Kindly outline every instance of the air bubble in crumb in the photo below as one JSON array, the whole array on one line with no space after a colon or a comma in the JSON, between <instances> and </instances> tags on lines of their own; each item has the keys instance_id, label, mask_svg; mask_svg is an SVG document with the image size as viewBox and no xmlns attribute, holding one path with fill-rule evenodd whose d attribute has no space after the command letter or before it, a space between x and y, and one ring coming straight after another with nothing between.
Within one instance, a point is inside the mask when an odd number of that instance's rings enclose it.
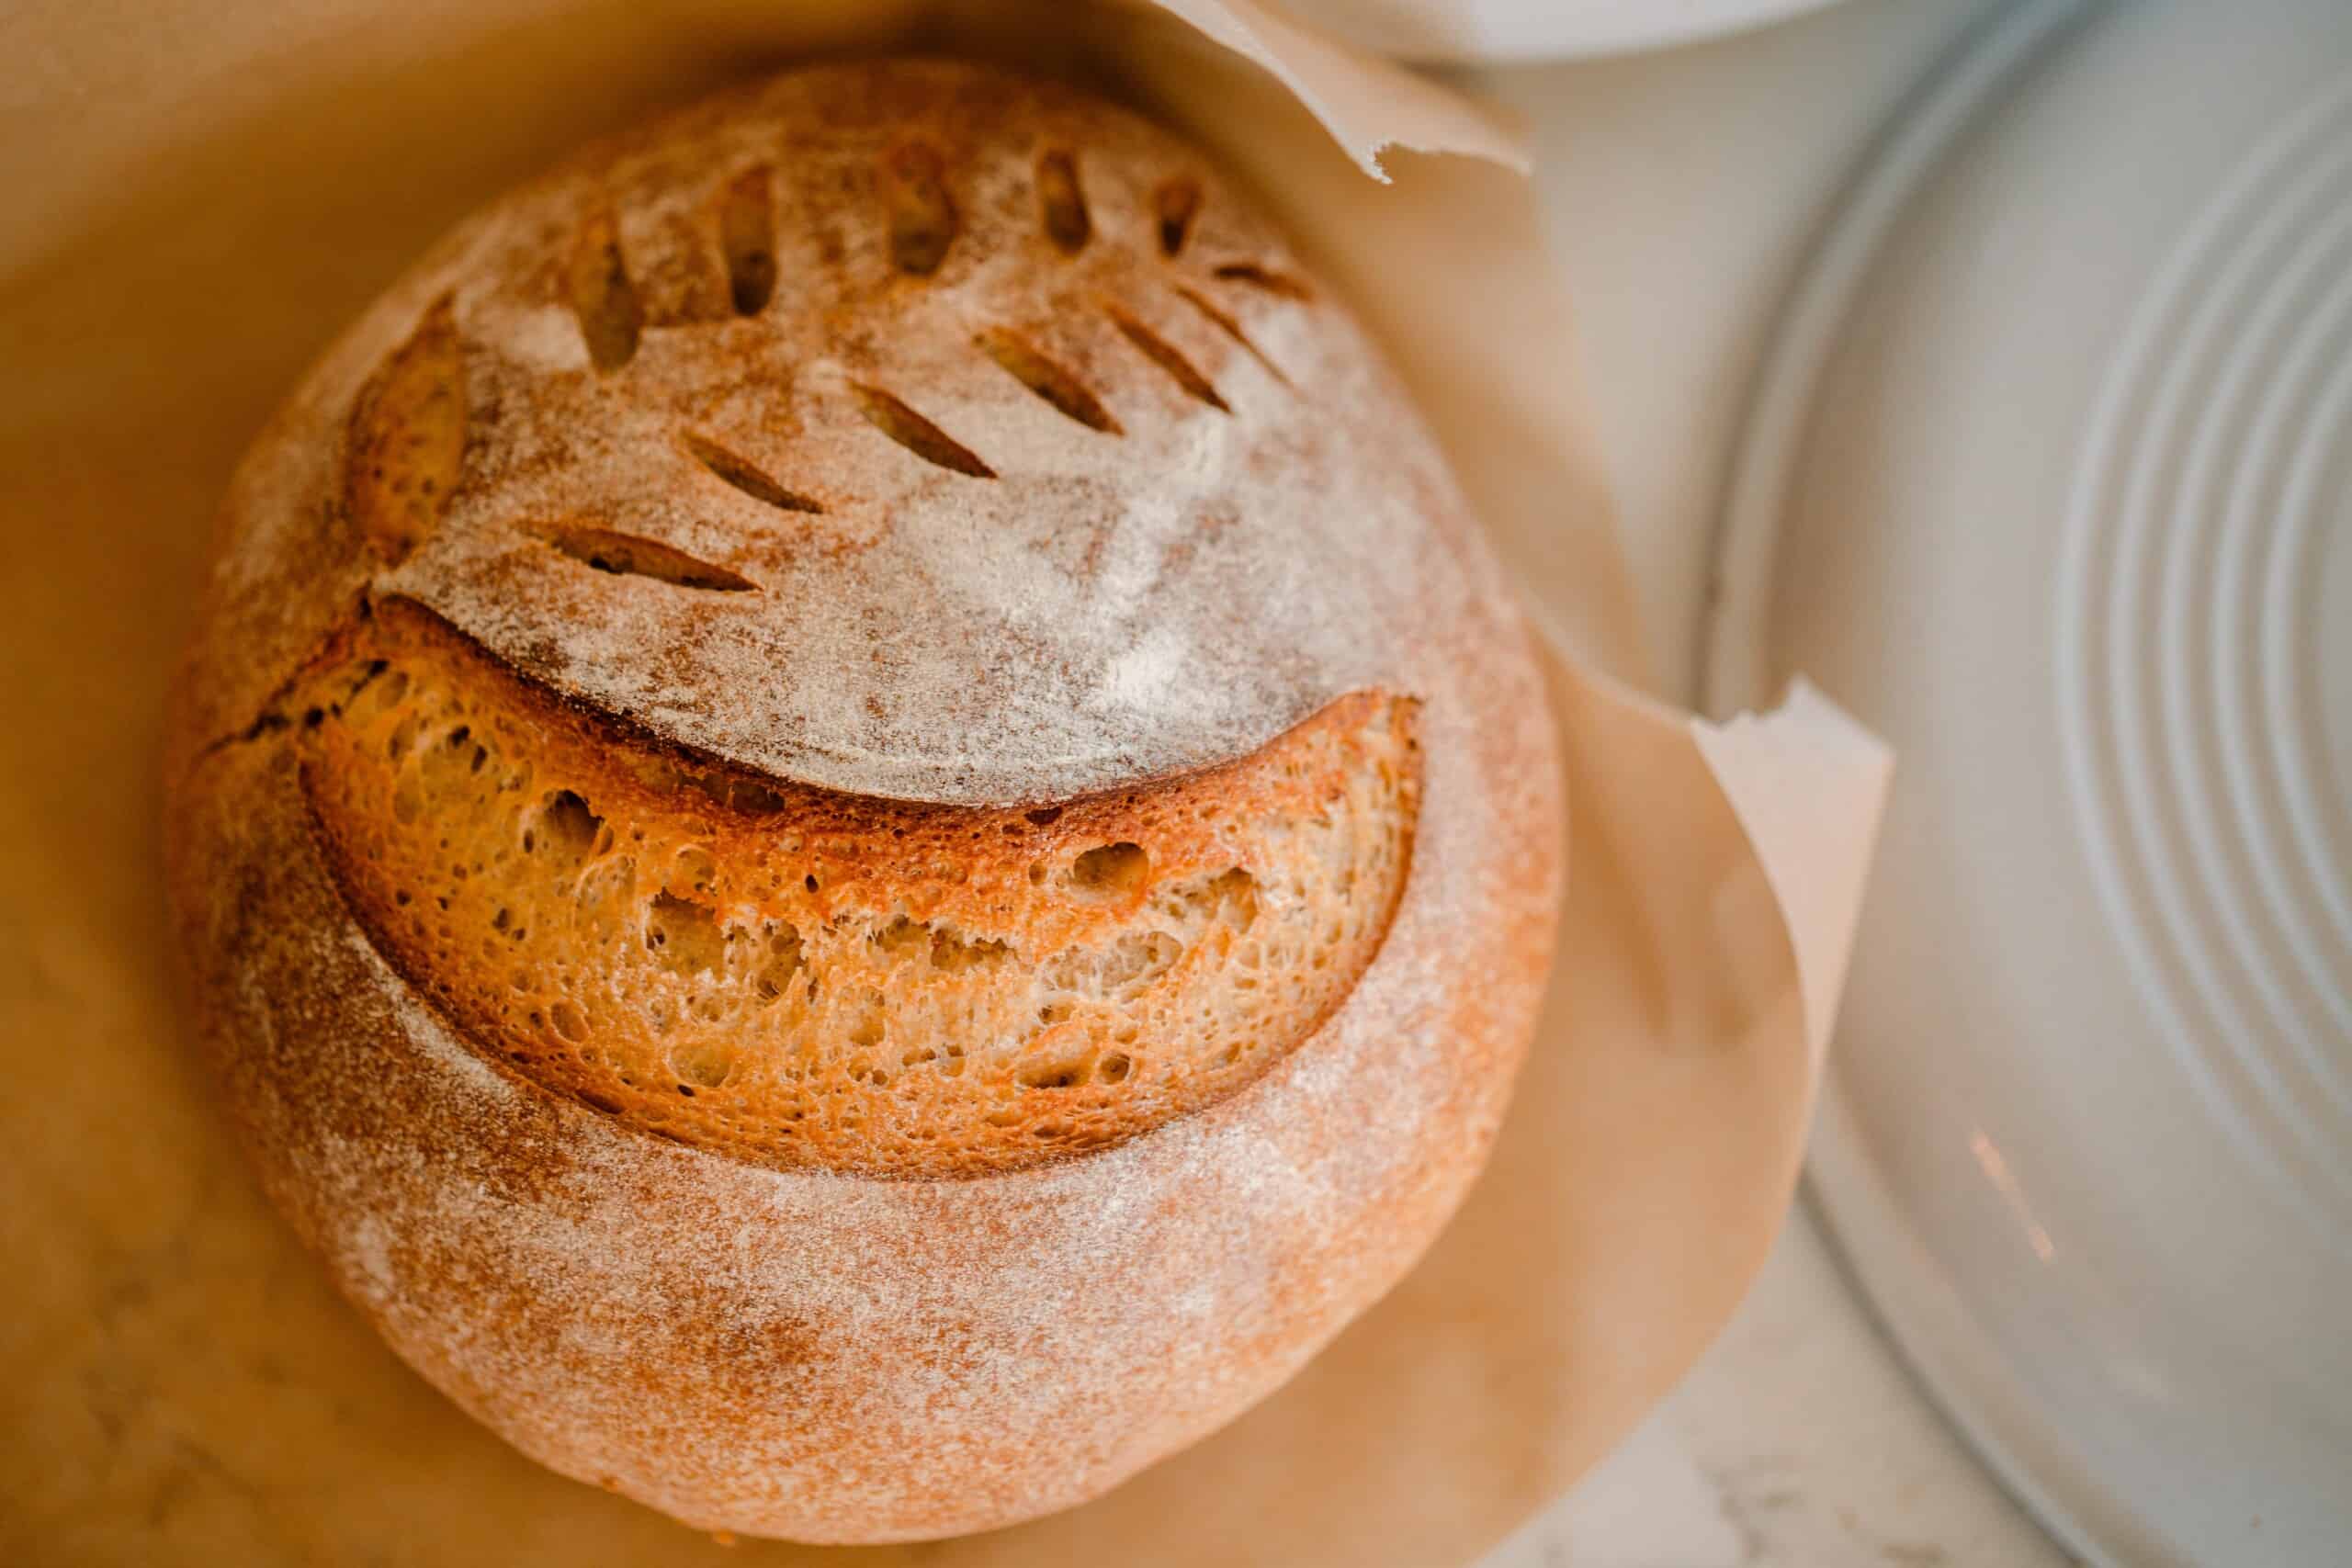
<instances>
[{"instance_id":1,"label":"air bubble in crumb","mask_svg":"<svg viewBox=\"0 0 2352 1568\"><path fill-rule=\"evenodd\" d=\"M1080 894L1110 898L1125 898L1141 892L1149 876L1149 859L1143 848L1132 841L1123 841L1092 848L1080 854L1071 864L1070 884Z\"/></svg>"},{"instance_id":2,"label":"air bubble in crumb","mask_svg":"<svg viewBox=\"0 0 2352 1568\"><path fill-rule=\"evenodd\" d=\"M576 793L567 790L552 792L540 814L537 839L554 852L576 861L585 858L592 852L604 824L590 809L585 800Z\"/></svg>"},{"instance_id":3,"label":"air bubble in crumb","mask_svg":"<svg viewBox=\"0 0 2352 1568\"><path fill-rule=\"evenodd\" d=\"M669 1066L680 1084L704 1089L718 1089L725 1086L734 1072L735 1062L732 1051L724 1042L705 1038L673 1047L668 1055Z\"/></svg>"}]
</instances>

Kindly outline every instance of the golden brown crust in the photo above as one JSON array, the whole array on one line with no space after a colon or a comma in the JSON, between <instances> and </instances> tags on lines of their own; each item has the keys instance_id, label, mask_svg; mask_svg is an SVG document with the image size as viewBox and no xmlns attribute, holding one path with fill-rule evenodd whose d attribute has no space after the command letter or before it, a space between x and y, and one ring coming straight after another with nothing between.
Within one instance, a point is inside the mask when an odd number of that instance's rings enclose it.
<instances>
[{"instance_id":1,"label":"golden brown crust","mask_svg":"<svg viewBox=\"0 0 2352 1568\"><path fill-rule=\"evenodd\" d=\"M171 746L171 886L219 1070L265 1185L354 1301L422 1373L535 1458L705 1527L816 1540L902 1540L991 1527L1080 1501L1216 1427L1272 1389L1417 1258L1476 1173L1502 1112L1542 989L1562 867L1560 778L1538 681L1505 586L1419 423L1344 310L1284 289L1300 269L1193 154L1117 111L993 72L932 62L833 68L778 78L589 156L461 231L332 354L256 446L231 495L225 552ZM587 1102L514 1072L388 962L338 811L302 774L334 738L283 702L330 635L407 594L522 674L541 713L577 704L645 748L753 769L753 787L855 795L858 823L884 821L882 796L1028 811L1105 791L1166 793L1200 769L1236 766L1352 692L1408 699L1422 764L1411 857L1384 939L1327 1015L1244 1086L1085 1156L960 1181L883 1180L730 1157L635 1132ZM695 427L817 513L763 501L676 436L672 397L749 394L733 299L759 293L755 218L727 214L753 167L772 169L775 278L759 320L838 346L841 387L791 415L820 446L876 458L814 479L729 428ZM469 427L459 493L392 568L344 508L351 455L436 448L351 434L358 410L436 407L387 366L445 295L463 347ZM1123 434L1071 415L968 334L1050 265L1208 289L1291 385L1197 310L1198 337L1122 304L1207 378L1227 410L1204 400L1113 320L1074 343L1007 322L1093 392ZM600 570L550 542L572 526L624 532L754 584L737 591ZM586 507L498 513L483 443L539 452L503 469L651 509L619 522ZM1036 160L1077 129L1088 239L1066 211ZM893 396L999 476L983 479L913 450L930 439L852 384ZM920 128L940 160L876 162L870 129ZM795 283L831 243L854 289L817 300ZM866 172L828 209L793 167ZM531 445L584 408L607 420L563 452ZM1196 272L1156 273L1171 226ZM708 224L709 248L661 242L683 222Z\"/></svg>"}]
</instances>

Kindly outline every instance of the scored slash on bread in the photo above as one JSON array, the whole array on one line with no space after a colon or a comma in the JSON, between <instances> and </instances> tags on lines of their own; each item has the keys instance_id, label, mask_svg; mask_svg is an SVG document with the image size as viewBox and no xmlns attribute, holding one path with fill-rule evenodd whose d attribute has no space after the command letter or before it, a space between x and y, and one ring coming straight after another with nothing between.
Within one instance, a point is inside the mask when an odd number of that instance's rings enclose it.
<instances>
[{"instance_id":1,"label":"scored slash on bread","mask_svg":"<svg viewBox=\"0 0 2352 1568\"><path fill-rule=\"evenodd\" d=\"M1428 434L1363 333L1199 154L1141 119L1069 89L949 61L882 61L788 73L592 149L461 225L327 354L240 468L169 756L171 884L215 1061L265 1186L350 1297L417 1370L531 1456L707 1528L817 1540L888 1540L988 1528L1083 1500L1246 1409L1396 1280L1459 1202L1498 1125L1541 996L1562 871L1560 776L1541 683L1506 585Z\"/></svg>"},{"instance_id":2,"label":"scored slash on bread","mask_svg":"<svg viewBox=\"0 0 2352 1568\"><path fill-rule=\"evenodd\" d=\"M352 415L345 508L383 553L397 561L428 534L458 490L469 420L451 302L446 296L371 380ZM609 209L592 207L574 239L565 290L590 362L600 372L619 372L634 358L648 320ZM893 142L880 159L879 197L887 215L890 260L900 275L928 279L939 271L962 226L938 152L911 137ZM716 204L714 243L728 274L728 295L737 316L757 316L775 297L778 277L773 169L763 164L727 182ZM1094 431L1115 436L1125 431L1094 389L1011 326L991 322L974 333L973 343L1046 404ZM988 463L893 392L854 380L845 389L867 422L918 459L968 478L996 479ZM1046 240L1069 256L1084 251L1094 234L1074 152L1051 146L1035 160L1038 220ZM1210 378L1179 347L1115 299L1104 298L1099 312L1127 343L1187 396L1221 412L1233 412ZM755 498L786 510L820 513L823 505L786 488L707 438L688 432L683 438L718 477ZM1175 175L1154 188L1151 207L1161 251L1171 261L1182 255L1203 197L1198 179ZM1287 388L1292 383L1233 314L1190 283L1176 281L1170 290ZM1312 298L1304 283L1252 261L1210 267L1207 276L1297 301Z\"/></svg>"}]
</instances>

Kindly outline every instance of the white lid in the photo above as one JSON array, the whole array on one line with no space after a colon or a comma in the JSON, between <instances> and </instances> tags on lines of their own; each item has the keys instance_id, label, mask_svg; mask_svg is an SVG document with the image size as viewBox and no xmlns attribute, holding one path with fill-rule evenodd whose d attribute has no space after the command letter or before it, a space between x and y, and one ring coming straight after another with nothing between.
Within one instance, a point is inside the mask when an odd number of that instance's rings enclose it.
<instances>
[{"instance_id":1,"label":"white lid","mask_svg":"<svg viewBox=\"0 0 2352 1568\"><path fill-rule=\"evenodd\" d=\"M1327 29L1373 51L1409 60L1497 63L1620 53L1670 45L1771 22L1830 4L1830 0L1286 0L1281 9L1296 20Z\"/></svg>"},{"instance_id":2,"label":"white lid","mask_svg":"<svg viewBox=\"0 0 2352 1568\"><path fill-rule=\"evenodd\" d=\"M2352 7L2335 0L2090 7L2052 0L2012 6L1908 113L1819 249L1762 387L1726 525L1712 695L1730 706L1803 670L1896 744L1901 759L1816 1137L1814 1175L1833 1224L1903 1345L1991 1460L2078 1551L2111 1563L2340 1562L2352 1538ZM1998 93L2007 64L2040 51L2014 93Z\"/></svg>"}]
</instances>

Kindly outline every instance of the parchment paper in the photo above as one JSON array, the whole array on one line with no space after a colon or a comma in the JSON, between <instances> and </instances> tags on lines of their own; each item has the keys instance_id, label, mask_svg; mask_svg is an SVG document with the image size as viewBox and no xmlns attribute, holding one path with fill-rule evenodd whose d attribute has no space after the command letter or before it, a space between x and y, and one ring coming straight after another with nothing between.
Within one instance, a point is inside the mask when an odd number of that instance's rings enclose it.
<instances>
[{"instance_id":1,"label":"parchment paper","mask_svg":"<svg viewBox=\"0 0 2352 1568\"><path fill-rule=\"evenodd\" d=\"M1447 1564L1469 1562L1598 1458L1684 1371L1735 1306L1785 1213L1888 771L1884 750L1809 692L1776 714L1716 729L1642 696L1642 644L1592 445L1566 302L1542 252L1516 139L1481 107L1306 33L1243 0L1170 0L1165 9L724 0L658 7L605 0L318 0L273 6L175 0L138 8L17 0L0 30L0 1562L683 1565L723 1551L645 1509L537 1470L412 1376L340 1302L249 1183L194 1064L159 884L156 749L165 681L188 624L213 508L237 455L310 355L451 220L582 138L723 82L833 48L953 47L1093 80L1210 141L1261 187L1402 365L1559 651L1554 691L1572 763L1572 890L1554 996L1489 1172L1420 1268L1281 1393L1215 1437L1088 1506L1020 1529L935 1546L837 1553L746 1541L728 1562L989 1564Z\"/></svg>"}]
</instances>

